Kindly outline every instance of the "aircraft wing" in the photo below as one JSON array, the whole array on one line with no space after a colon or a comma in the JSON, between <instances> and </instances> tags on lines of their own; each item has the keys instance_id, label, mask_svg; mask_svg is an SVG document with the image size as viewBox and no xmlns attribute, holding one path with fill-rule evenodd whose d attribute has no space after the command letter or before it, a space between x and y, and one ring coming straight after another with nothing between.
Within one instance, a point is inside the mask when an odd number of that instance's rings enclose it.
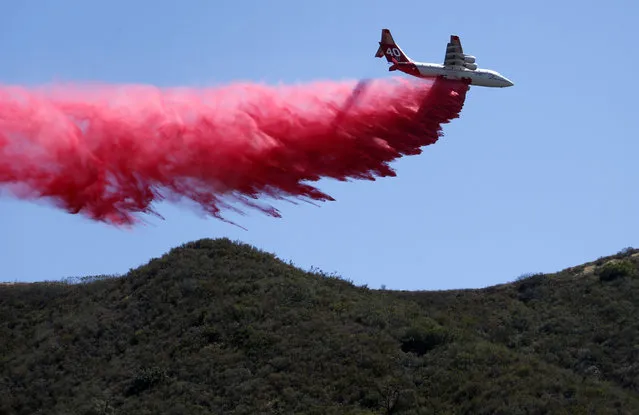
<instances>
[{"instance_id":1,"label":"aircraft wing","mask_svg":"<svg viewBox=\"0 0 639 415\"><path fill-rule=\"evenodd\" d=\"M451 35L450 40L447 44L445 57L444 62L444 66L459 67L463 67L464 59L464 55L463 50L459 36L455 35Z\"/></svg>"}]
</instances>

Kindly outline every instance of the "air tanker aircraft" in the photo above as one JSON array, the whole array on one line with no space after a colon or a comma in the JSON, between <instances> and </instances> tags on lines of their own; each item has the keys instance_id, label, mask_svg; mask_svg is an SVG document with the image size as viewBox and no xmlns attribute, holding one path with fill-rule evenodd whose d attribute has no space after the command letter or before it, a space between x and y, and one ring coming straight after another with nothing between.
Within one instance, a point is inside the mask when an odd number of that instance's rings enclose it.
<instances>
[{"instance_id":1,"label":"air tanker aircraft","mask_svg":"<svg viewBox=\"0 0 639 415\"><path fill-rule=\"evenodd\" d=\"M456 80L464 80L469 81L471 85L490 87L509 87L515 85L511 81L496 71L485 69L478 69L474 56L464 54L459 36L451 35L446 50L445 58L443 64L416 62L409 58L395 42L389 30L383 28L378 50L374 56L380 58L384 55L390 64L389 71L397 70L419 78L430 78L437 77Z\"/></svg>"}]
</instances>

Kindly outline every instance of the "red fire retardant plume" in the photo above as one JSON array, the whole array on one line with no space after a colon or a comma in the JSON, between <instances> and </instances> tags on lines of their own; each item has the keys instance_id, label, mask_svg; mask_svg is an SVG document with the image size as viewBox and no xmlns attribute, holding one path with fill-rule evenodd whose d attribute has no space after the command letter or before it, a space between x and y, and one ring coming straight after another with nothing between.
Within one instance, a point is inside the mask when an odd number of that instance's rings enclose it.
<instances>
[{"instance_id":1,"label":"red fire retardant plume","mask_svg":"<svg viewBox=\"0 0 639 415\"><path fill-rule=\"evenodd\" d=\"M93 219L116 225L128 225L137 222L136 212L155 213L152 203L167 198L174 200L187 197L212 215L220 219L223 208L241 212L231 202L238 202L277 217L280 212L257 198L264 196L324 201L334 199L307 183L328 177L340 180L395 176L388 163L402 156L419 154L422 146L435 143L441 134L441 125L459 116L468 87L462 81L376 80L356 82L328 82L279 87L250 84L239 84L201 90L183 88L163 89L147 86L57 86L46 88L0 87L0 186L21 199L45 199L72 213L81 213Z\"/></svg>"}]
</instances>

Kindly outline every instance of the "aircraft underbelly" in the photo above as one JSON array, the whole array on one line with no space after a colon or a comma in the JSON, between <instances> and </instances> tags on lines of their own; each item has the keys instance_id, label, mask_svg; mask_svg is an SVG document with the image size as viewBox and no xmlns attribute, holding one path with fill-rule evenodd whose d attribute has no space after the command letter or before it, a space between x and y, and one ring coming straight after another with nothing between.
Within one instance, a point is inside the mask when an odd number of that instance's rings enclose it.
<instances>
[{"instance_id":1,"label":"aircraft underbelly","mask_svg":"<svg viewBox=\"0 0 639 415\"><path fill-rule=\"evenodd\" d=\"M478 77L474 77L476 78L473 78L471 83L474 85L481 86L490 87L497 86L490 80Z\"/></svg>"},{"instance_id":2,"label":"aircraft underbelly","mask_svg":"<svg viewBox=\"0 0 639 415\"><path fill-rule=\"evenodd\" d=\"M460 80L465 79L470 80L471 85L491 87L496 86L495 82L482 76L475 72L471 71L456 70L452 69L423 66L418 68L420 76L425 78L436 77L441 77L452 80Z\"/></svg>"},{"instance_id":3,"label":"aircraft underbelly","mask_svg":"<svg viewBox=\"0 0 639 415\"><path fill-rule=\"evenodd\" d=\"M425 67L421 66L423 67L418 67L420 75L424 76L425 77L434 77L442 75L442 70L438 68Z\"/></svg>"},{"instance_id":4,"label":"aircraft underbelly","mask_svg":"<svg viewBox=\"0 0 639 415\"><path fill-rule=\"evenodd\" d=\"M441 76L447 79L456 80L467 78L468 79L475 79L472 75L465 71L454 70L452 69L437 68L431 71L438 76Z\"/></svg>"}]
</instances>

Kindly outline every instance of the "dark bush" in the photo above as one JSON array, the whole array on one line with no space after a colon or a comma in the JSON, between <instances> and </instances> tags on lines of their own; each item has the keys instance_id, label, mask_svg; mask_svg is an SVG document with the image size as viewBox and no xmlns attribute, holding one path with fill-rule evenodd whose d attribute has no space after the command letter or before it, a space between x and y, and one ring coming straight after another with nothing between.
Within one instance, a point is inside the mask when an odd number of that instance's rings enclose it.
<instances>
[{"instance_id":1,"label":"dark bush","mask_svg":"<svg viewBox=\"0 0 639 415\"><path fill-rule=\"evenodd\" d=\"M623 261L611 262L606 263L603 267L598 270L598 273L600 281L611 281L620 278L632 276L636 274L636 269L633 263L627 260L621 260Z\"/></svg>"},{"instance_id":2,"label":"dark bush","mask_svg":"<svg viewBox=\"0 0 639 415\"><path fill-rule=\"evenodd\" d=\"M127 395L136 395L164 381L167 377L166 371L163 369L155 367L151 368L146 368L140 371L133 380L130 386L127 391Z\"/></svg>"},{"instance_id":3,"label":"dark bush","mask_svg":"<svg viewBox=\"0 0 639 415\"><path fill-rule=\"evenodd\" d=\"M447 341L448 337L448 333L442 329L427 329L419 327L410 327L402 338L402 343L401 350L406 353L410 352L420 356L421 356Z\"/></svg>"}]
</instances>

